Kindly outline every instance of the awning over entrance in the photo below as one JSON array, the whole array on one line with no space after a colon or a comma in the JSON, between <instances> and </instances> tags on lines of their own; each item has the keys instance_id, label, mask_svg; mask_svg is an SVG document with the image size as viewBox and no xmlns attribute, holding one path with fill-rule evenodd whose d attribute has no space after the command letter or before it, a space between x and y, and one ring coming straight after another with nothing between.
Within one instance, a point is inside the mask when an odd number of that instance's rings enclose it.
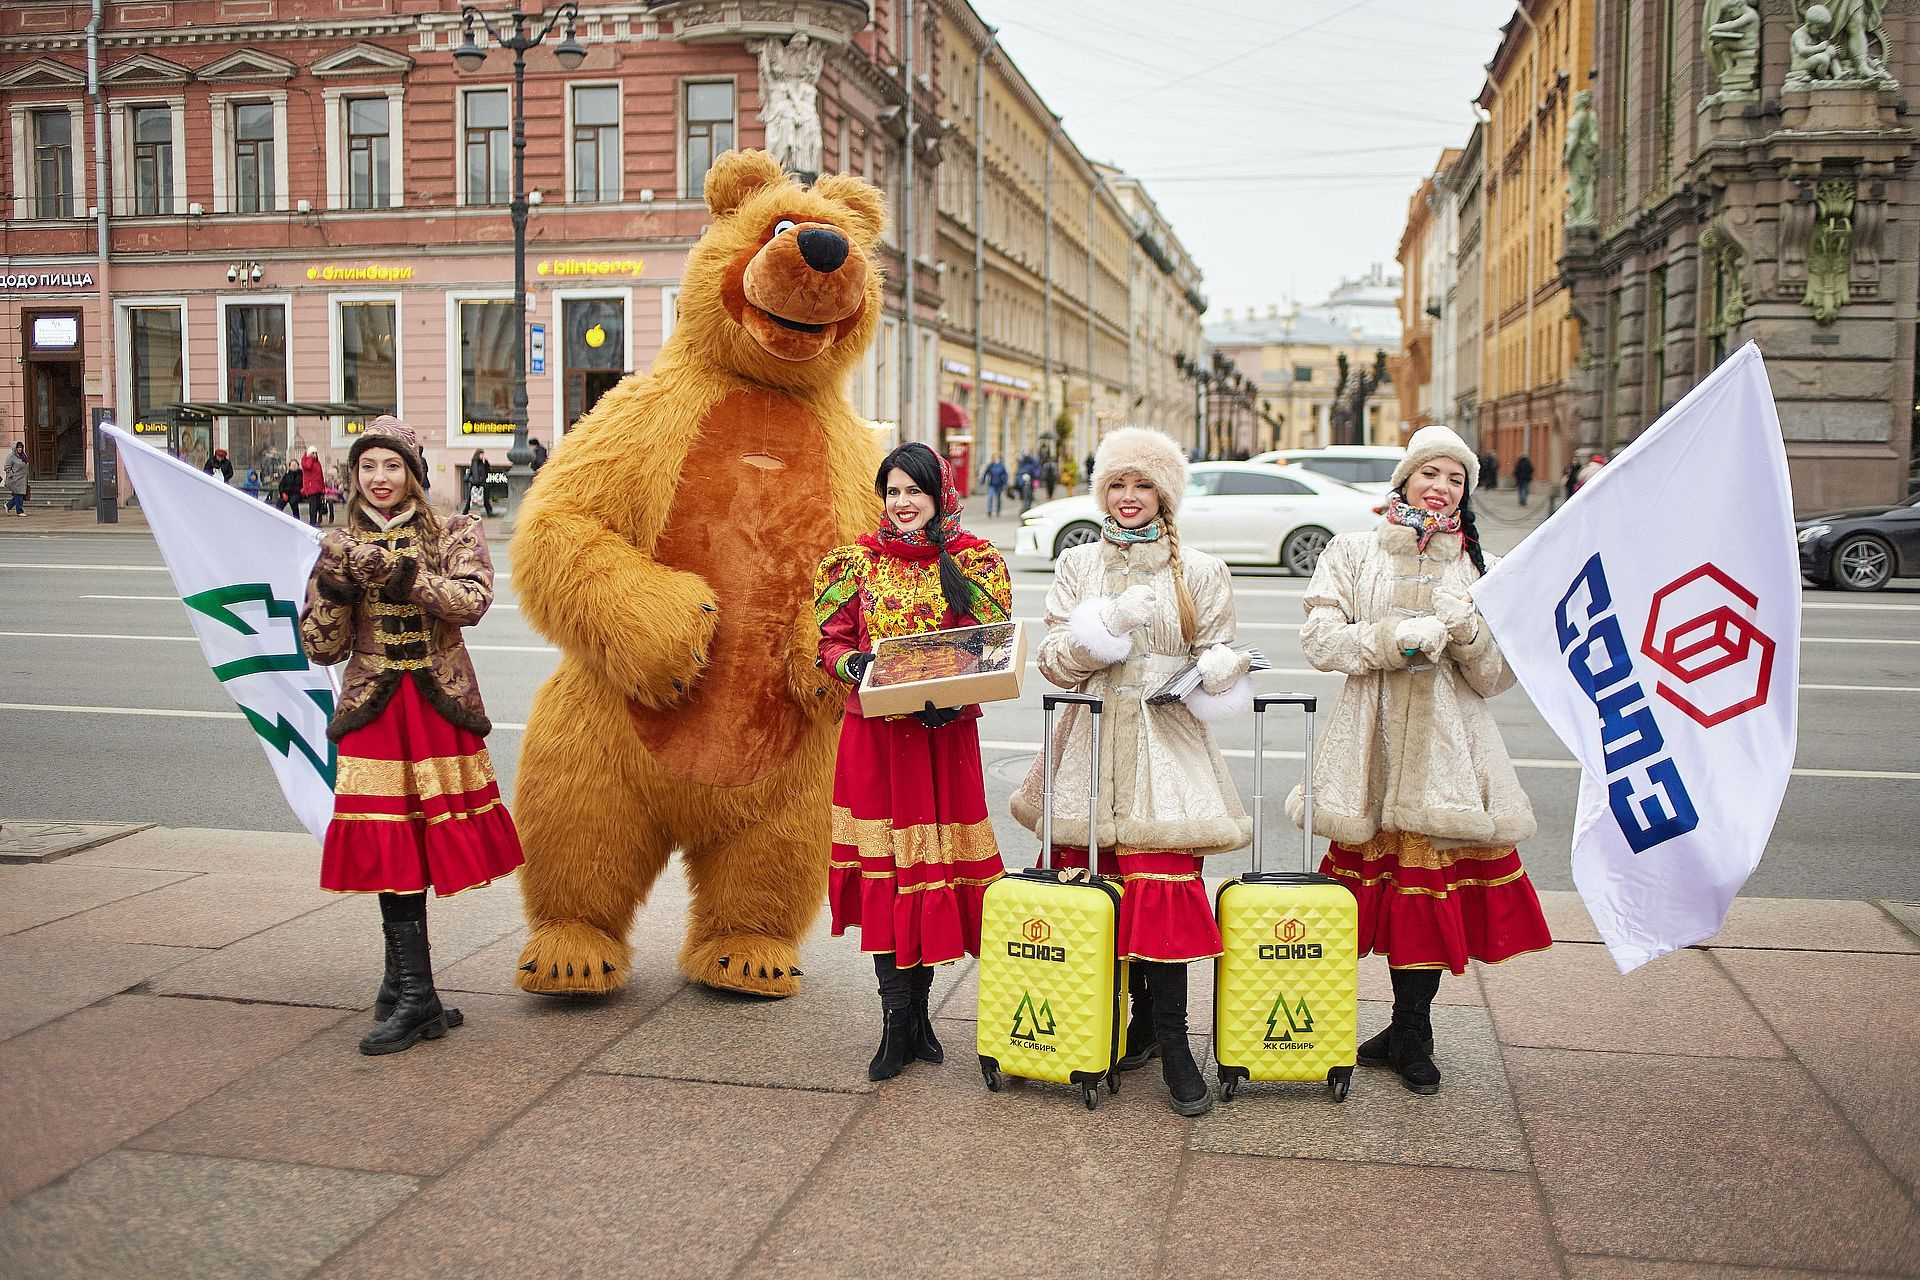
<instances>
[{"instance_id":1,"label":"awning over entrance","mask_svg":"<svg viewBox=\"0 0 1920 1280\"><path fill-rule=\"evenodd\" d=\"M970 424L967 415L960 406L948 401L941 401L938 405L938 424L941 430L963 430Z\"/></svg>"},{"instance_id":2,"label":"awning over entrance","mask_svg":"<svg viewBox=\"0 0 1920 1280\"><path fill-rule=\"evenodd\" d=\"M288 401L238 402L201 401L178 403L168 406L165 411L183 417L203 418L226 417L337 417L368 418L388 412L385 407L348 402L292 402Z\"/></svg>"}]
</instances>

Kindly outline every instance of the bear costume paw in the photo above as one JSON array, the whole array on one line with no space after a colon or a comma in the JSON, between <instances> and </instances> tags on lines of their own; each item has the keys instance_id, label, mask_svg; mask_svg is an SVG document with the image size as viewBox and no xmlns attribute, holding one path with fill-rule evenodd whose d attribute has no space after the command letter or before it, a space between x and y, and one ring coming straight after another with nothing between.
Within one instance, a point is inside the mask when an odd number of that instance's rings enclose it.
<instances>
[{"instance_id":1,"label":"bear costume paw","mask_svg":"<svg viewBox=\"0 0 1920 1280\"><path fill-rule=\"evenodd\" d=\"M696 943L689 939L678 962L690 978L709 986L758 996L783 997L797 994L800 988L797 947L790 941L759 934L739 934Z\"/></svg>"},{"instance_id":2,"label":"bear costume paw","mask_svg":"<svg viewBox=\"0 0 1920 1280\"><path fill-rule=\"evenodd\" d=\"M515 977L516 985L529 992L548 994L602 994L624 986L629 978L631 946L582 921L561 921L536 926L523 950Z\"/></svg>"}]
</instances>

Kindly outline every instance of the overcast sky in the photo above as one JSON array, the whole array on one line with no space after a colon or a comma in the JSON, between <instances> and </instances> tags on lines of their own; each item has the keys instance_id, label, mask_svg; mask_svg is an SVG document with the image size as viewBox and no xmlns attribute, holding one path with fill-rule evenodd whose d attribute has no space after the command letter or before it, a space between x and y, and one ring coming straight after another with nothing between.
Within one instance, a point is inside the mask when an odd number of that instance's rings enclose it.
<instances>
[{"instance_id":1,"label":"overcast sky","mask_svg":"<svg viewBox=\"0 0 1920 1280\"><path fill-rule=\"evenodd\" d=\"M1041 0L973 0L1022 70L1089 157L1109 161L1139 175L1203 270L1213 320L1223 309L1320 299L1344 277L1359 275L1371 262L1393 263L1409 197L1445 147L1463 144L1473 124L1471 106L1514 0Z\"/></svg>"}]
</instances>

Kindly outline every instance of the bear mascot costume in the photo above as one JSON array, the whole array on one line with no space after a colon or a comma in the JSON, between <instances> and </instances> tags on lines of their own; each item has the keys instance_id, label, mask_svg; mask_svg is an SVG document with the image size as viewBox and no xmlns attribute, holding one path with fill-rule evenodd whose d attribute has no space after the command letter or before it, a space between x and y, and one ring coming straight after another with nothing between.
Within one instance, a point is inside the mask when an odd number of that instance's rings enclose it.
<instances>
[{"instance_id":1,"label":"bear mascot costume","mask_svg":"<svg viewBox=\"0 0 1920 1280\"><path fill-rule=\"evenodd\" d=\"M868 349L881 315L881 275L871 255L885 225L883 195L858 177L830 174L803 188L760 150L723 154L706 175L704 194L713 221L687 259L673 332L647 375L630 377L606 394L549 459L525 503L511 551L514 583L526 619L563 650L559 668L536 693L518 766L515 811L527 855L521 883L530 932L515 979L528 992L595 993L622 987L630 973L629 925L673 852L681 851L693 901L679 966L699 983L771 997L799 990L798 947L826 897L831 779L844 691L818 665L812 576L825 553L877 525L879 440L846 399L848 375Z\"/></svg>"}]
</instances>

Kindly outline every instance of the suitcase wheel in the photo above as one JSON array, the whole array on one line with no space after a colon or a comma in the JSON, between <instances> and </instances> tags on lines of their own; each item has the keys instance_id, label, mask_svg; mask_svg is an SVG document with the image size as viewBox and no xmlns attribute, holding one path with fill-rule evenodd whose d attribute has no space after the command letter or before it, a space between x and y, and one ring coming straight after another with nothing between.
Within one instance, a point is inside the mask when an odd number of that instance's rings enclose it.
<instances>
[{"instance_id":1,"label":"suitcase wheel","mask_svg":"<svg viewBox=\"0 0 1920 1280\"><path fill-rule=\"evenodd\" d=\"M1119 1071L1116 1066L1108 1072L1105 1078L1106 1086L1110 1096L1117 1095L1119 1088Z\"/></svg>"},{"instance_id":2,"label":"suitcase wheel","mask_svg":"<svg viewBox=\"0 0 1920 1280\"><path fill-rule=\"evenodd\" d=\"M1222 1087L1221 1097L1222 1101L1231 1101L1234 1097L1240 1082L1248 1077L1246 1071L1241 1068L1220 1065L1217 1069L1217 1075Z\"/></svg>"},{"instance_id":3,"label":"suitcase wheel","mask_svg":"<svg viewBox=\"0 0 1920 1280\"><path fill-rule=\"evenodd\" d=\"M1353 1068L1333 1068L1329 1073L1327 1080L1329 1092L1336 1103L1344 1102L1348 1096Z\"/></svg>"},{"instance_id":4,"label":"suitcase wheel","mask_svg":"<svg viewBox=\"0 0 1920 1280\"><path fill-rule=\"evenodd\" d=\"M994 1066L984 1061L981 1065L981 1070L986 1087L993 1092L999 1092L1002 1087L1003 1080L1001 1072Z\"/></svg>"},{"instance_id":5,"label":"suitcase wheel","mask_svg":"<svg viewBox=\"0 0 1920 1280\"><path fill-rule=\"evenodd\" d=\"M1097 1109L1099 1097L1097 1081L1088 1081L1082 1083L1081 1087L1084 1103L1087 1109L1091 1111Z\"/></svg>"}]
</instances>

